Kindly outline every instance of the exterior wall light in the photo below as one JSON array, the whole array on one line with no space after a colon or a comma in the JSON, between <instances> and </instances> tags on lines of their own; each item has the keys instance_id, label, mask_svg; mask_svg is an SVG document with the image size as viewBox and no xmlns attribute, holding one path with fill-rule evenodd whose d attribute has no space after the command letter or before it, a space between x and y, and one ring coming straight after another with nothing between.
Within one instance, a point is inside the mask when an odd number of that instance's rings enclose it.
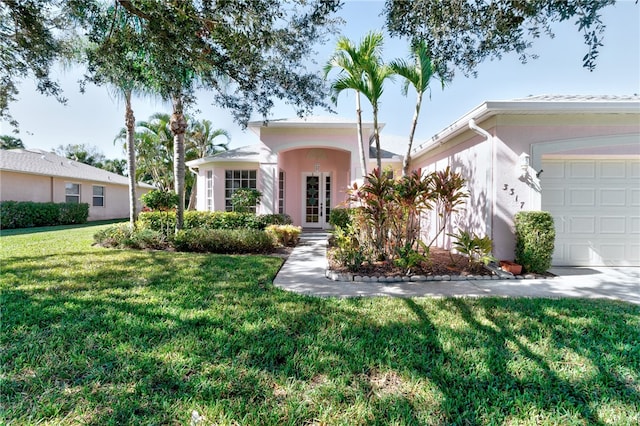
<instances>
[{"instance_id":1,"label":"exterior wall light","mask_svg":"<svg viewBox=\"0 0 640 426\"><path fill-rule=\"evenodd\" d=\"M527 154L523 152L519 157L517 167L517 172L518 176L522 179L526 179L529 174L530 160L530 156Z\"/></svg>"}]
</instances>

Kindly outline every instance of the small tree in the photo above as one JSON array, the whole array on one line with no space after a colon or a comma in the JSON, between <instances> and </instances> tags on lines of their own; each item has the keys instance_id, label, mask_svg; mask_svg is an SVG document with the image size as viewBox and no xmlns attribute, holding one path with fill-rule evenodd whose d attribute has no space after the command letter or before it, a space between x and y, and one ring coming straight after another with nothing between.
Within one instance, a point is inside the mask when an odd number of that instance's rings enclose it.
<instances>
[{"instance_id":1,"label":"small tree","mask_svg":"<svg viewBox=\"0 0 640 426\"><path fill-rule=\"evenodd\" d=\"M166 191L154 190L142 195L141 199L145 205L152 210L162 211L166 212L166 232L163 228L161 231L168 235L170 226L169 221L169 211L175 209L177 206L179 201L179 197L177 193Z\"/></svg>"},{"instance_id":2,"label":"small tree","mask_svg":"<svg viewBox=\"0 0 640 426\"><path fill-rule=\"evenodd\" d=\"M231 199L232 206L234 211L240 213L248 213L254 211L256 207L260 202L260 198L262 197L262 193L256 189L250 188L239 188L233 192Z\"/></svg>"}]
</instances>

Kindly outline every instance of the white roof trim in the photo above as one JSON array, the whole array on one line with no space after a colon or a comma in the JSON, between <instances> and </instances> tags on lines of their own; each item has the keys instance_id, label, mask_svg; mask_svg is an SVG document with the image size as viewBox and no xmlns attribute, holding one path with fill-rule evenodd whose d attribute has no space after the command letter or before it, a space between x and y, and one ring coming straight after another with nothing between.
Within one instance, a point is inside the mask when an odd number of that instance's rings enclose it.
<instances>
[{"instance_id":1,"label":"white roof trim","mask_svg":"<svg viewBox=\"0 0 640 426\"><path fill-rule=\"evenodd\" d=\"M524 115L547 114L581 114L598 113L621 114L640 114L640 97L634 97L617 99L613 100L605 98L600 99L596 98L587 100L566 100L559 96L558 100L541 100L529 99L505 101L486 101L464 115L449 126L437 133L430 139L416 146L412 152L412 157L421 155L439 146L444 144L457 135L469 129L468 124L472 119L479 123L493 116L501 114Z\"/></svg>"}]
</instances>

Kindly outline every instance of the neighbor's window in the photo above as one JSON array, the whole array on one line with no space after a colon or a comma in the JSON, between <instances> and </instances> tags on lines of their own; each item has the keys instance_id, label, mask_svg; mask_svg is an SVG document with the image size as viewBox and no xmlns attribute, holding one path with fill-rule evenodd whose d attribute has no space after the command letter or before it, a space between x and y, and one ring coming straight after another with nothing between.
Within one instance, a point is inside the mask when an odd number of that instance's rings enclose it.
<instances>
[{"instance_id":1,"label":"neighbor's window","mask_svg":"<svg viewBox=\"0 0 640 426\"><path fill-rule=\"evenodd\" d=\"M65 202L70 203L80 203L80 184L74 183L65 183Z\"/></svg>"},{"instance_id":2,"label":"neighbor's window","mask_svg":"<svg viewBox=\"0 0 640 426\"><path fill-rule=\"evenodd\" d=\"M93 186L93 204L91 205L98 207L104 207L105 205L104 201L105 191L105 187L103 186Z\"/></svg>"},{"instance_id":3,"label":"neighbor's window","mask_svg":"<svg viewBox=\"0 0 640 426\"><path fill-rule=\"evenodd\" d=\"M278 195L278 212L279 214L283 214L285 213L284 209L285 201L285 172L283 171L279 171Z\"/></svg>"},{"instance_id":4,"label":"neighbor's window","mask_svg":"<svg viewBox=\"0 0 640 426\"><path fill-rule=\"evenodd\" d=\"M248 188L257 189L257 170L225 170L225 211L233 211L233 208L231 198L234 191L239 188Z\"/></svg>"},{"instance_id":5,"label":"neighbor's window","mask_svg":"<svg viewBox=\"0 0 640 426\"><path fill-rule=\"evenodd\" d=\"M209 169L206 173L206 210L208 211L212 211L213 209L213 171Z\"/></svg>"}]
</instances>

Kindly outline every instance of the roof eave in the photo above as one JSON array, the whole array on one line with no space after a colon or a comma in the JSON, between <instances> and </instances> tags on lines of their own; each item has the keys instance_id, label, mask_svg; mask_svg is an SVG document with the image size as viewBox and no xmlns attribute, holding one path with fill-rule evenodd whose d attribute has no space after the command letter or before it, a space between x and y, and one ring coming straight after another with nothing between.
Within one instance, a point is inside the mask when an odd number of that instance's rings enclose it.
<instances>
[{"instance_id":1,"label":"roof eave","mask_svg":"<svg viewBox=\"0 0 640 426\"><path fill-rule=\"evenodd\" d=\"M481 104L436 134L430 139L413 150L412 157L420 156L446 143L458 135L469 129L468 125L471 119L479 123L493 116L501 114L525 114L529 115L544 114L585 114L594 113L627 114L640 113L640 102L634 101L588 101L583 102L569 101L552 102L546 101L488 101Z\"/></svg>"}]
</instances>

